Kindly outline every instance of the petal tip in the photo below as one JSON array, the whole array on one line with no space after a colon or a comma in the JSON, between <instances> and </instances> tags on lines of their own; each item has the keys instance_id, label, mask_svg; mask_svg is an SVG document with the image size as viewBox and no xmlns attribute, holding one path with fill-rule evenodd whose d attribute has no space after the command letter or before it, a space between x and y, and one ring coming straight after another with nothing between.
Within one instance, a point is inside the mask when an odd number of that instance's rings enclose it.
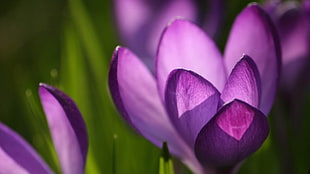
<instances>
[{"instance_id":1,"label":"petal tip","mask_svg":"<svg viewBox=\"0 0 310 174\"><path fill-rule=\"evenodd\" d=\"M253 70L257 71L258 74L258 69L256 64L254 60L249 56L247 54L243 54L239 62L243 62L243 61L247 63L248 64L253 67Z\"/></svg>"},{"instance_id":2,"label":"petal tip","mask_svg":"<svg viewBox=\"0 0 310 174\"><path fill-rule=\"evenodd\" d=\"M39 89L43 88L46 89L50 89L51 87L51 86L45 83L41 82L39 84Z\"/></svg>"},{"instance_id":3,"label":"petal tip","mask_svg":"<svg viewBox=\"0 0 310 174\"><path fill-rule=\"evenodd\" d=\"M65 94L60 90L48 84L40 82L39 85L39 94L41 95L42 92L43 94L45 90L46 91L54 95L56 93L61 94L59 95L64 95L68 97L66 94Z\"/></svg>"},{"instance_id":4,"label":"petal tip","mask_svg":"<svg viewBox=\"0 0 310 174\"><path fill-rule=\"evenodd\" d=\"M39 95L42 99L43 95L45 95L47 93L54 93L52 92L57 90L53 87L45 83L40 82L39 85Z\"/></svg>"},{"instance_id":5,"label":"petal tip","mask_svg":"<svg viewBox=\"0 0 310 174\"><path fill-rule=\"evenodd\" d=\"M117 45L114 50L114 52L118 52L126 48L120 45Z\"/></svg>"},{"instance_id":6,"label":"petal tip","mask_svg":"<svg viewBox=\"0 0 310 174\"><path fill-rule=\"evenodd\" d=\"M176 24L174 23L179 23L179 22L183 23L186 22L184 23L191 22L189 20L183 17L179 16L176 17L174 17L171 21L170 19L170 23L169 21L166 27L171 27L169 26Z\"/></svg>"},{"instance_id":7,"label":"petal tip","mask_svg":"<svg viewBox=\"0 0 310 174\"><path fill-rule=\"evenodd\" d=\"M247 9L254 11L255 10L262 10L261 6L256 2L251 2L251 4L250 2L246 8Z\"/></svg>"}]
</instances>

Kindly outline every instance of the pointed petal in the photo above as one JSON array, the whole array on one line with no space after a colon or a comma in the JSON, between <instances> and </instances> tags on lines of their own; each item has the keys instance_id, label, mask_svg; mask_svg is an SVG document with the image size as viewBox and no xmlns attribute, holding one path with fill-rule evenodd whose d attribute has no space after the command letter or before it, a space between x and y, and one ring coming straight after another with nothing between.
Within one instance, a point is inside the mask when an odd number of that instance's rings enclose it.
<instances>
[{"instance_id":1,"label":"pointed petal","mask_svg":"<svg viewBox=\"0 0 310 174\"><path fill-rule=\"evenodd\" d=\"M268 121L262 112L239 100L235 100L230 103L221 108L221 109L200 132L196 140L195 149L196 155L201 163L208 166L223 167L230 167L235 165L256 151L260 147L267 137L269 130Z\"/></svg>"},{"instance_id":2,"label":"pointed petal","mask_svg":"<svg viewBox=\"0 0 310 174\"><path fill-rule=\"evenodd\" d=\"M255 63L251 58L245 55L241 58L241 59L236 65L232 71L227 81L223 91L221 95L221 99L226 103L230 102L235 99L238 99L243 101L251 105L256 108L260 107L259 106L261 85L259 73Z\"/></svg>"},{"instance_id":3,"label":"pointed petal","mask_svg":"<svg viewBox=\"0 0 310 174\"><path fill-rule=\"evenodd\" d=\"M181 158L185 162L194 170L199 171L200 163L195 159L193 151L189 147L182 139L171 124L164 107L160 99L156 85L155 79L143 63L128 49L121 47L117 47L114 52L110 67L109 78L109 86L112 97L117 108L126 121L143 136L157 146L161 147L163 141L167 141L171 153Z\"/></svg>"},{"instance_id":4,"label":"pointed petal","mask_svg":"<svg viewBox=\"0 0 310 174\"><path fill-rule=\"evenodd\" d=\"M72 99L59 90L51 86L44 84L40 84L39 89L39 93L41 101L48 123L53 141L58 155L62 170L64 174L80 174L84 173L85 163L87 153L88 145L88 140L85 123L84 122L80 112Z\"/></svg>"},{"instance_id":5,"label":"pointed petal","mask_svg":"<svg viewBox=\"0 0 310 174\"><path fill-rule=\"evenodd\" d=\"M276 90L278 82L280 67L281 56L280 45L277 34L273 25L270 19L266 13L256 4L252 4L247 7L239 14L234 23L226 46L225 53L225 62L227 66L227 71L230 73L238 60L243 54L249 55L255 62L258 68L260 75L262 83L262 93L260 106L259 108L267 115L272 105Z\"/></svg>"},{"instance_id":6,"label":"pointed petal","mask_svg":"<svg viewBox=\"0 0 310 174\"><path fill-rule=\"evenodd\" d=\"M187 71L182 69L178 69L171 72L168 79L166 91L165 96L165 101L167 110L171 121L185 140L190 146L194 148L195 139L198 134L203 126L214 116L217 111L219 100L220 93L217 90L212 84L197 74L191 71Z\"/></svg>"},{"instance_id":7,"label":"pointed petal","mask_svg":"<svg viewBox=\"0 0 310 174\"><path fill-rule=\"evenodd\" d=\"M163 33L159 46L157 57L155 70L156 72L158 85L161 96L163 100L166 82L166 81L170 72L174 69L180 68L185 69L191 70L199 74L206 79L212 83L218 90L222 90L226 79L226 73L224 67L222 58L220 53L213 41L197 26L190 22L185 20L180 19L176 19L167 27Z\"/></svg>"},{"instance_id":8,"label":"pointed petal","mask_svg":"<svg viewBox=\"0 0 310 174\"><path fill-rule=\"evenodd\" d=\"M53 173L46 164L30 145L21 137L16 133L8 128L8 127L1 123L0 124L0 173L7 174L28 174L32 173L43 174L49 174Z\"/></svg>"}]
</instances>

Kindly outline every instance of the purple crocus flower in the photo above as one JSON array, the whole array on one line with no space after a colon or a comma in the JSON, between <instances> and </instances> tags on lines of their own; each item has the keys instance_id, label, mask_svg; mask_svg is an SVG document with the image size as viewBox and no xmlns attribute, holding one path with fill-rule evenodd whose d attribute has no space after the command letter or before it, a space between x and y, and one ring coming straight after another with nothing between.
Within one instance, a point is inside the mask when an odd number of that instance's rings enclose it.
<instances>
[{"instance_id":1,"label":"purple crocus flower","mask_svg":"<svg viewBox=\"0 0 310 174\"><path fill-rule=\"evenodd\" d=\"M77 107L72 99L59 90L46 84L40 84L39 93L42 105L45 112L53 141L58 155L62 170L62 173L67 174L80 174L84 173L85 163L88 146L88 140L85 123ZM35 151L23 138L0 122L0 173L11 174L24 174L28 173L35 174L49 174L53 172Z\"/></svg>"},{"instance_id":2,"label":"purple crocus flower","mask_svg":"<svg viewBox=\"0 0 310 174\"><path fill-rule=\"evenodd\" d=\"M282 51L283 62L282 73L282 83L281 87L287 91L292 91L296 86L300 87L300 83L305 84L302 76L308 74L307 70L310 65L310 0L305 0L302 4L298 4L298 2L292 1L285 2L275 1L271 1L266 4L265 8L268 12L272 18L274 22L279 33L281 43ZM299 80L303 80L301 83Z\"/></svg>"},{"instance_id":3,"label":"purple crocus flower","mask_svg":"<svg viewBox=\"0 0 310 174\"><path fill-rule=\"evenodd\" d=\"M223 12L223 0L219 0L215 1L211 0L202 0L204 1L196 0L114 0L114 8L116 20L116 25L119 31L119 35L122 43L130 49L136 54L153 70L154 60L156 53L157 45L162 31L170 20L178 16L192 21L204 27L208 34L213 36L218 30ZM205 7L209 7L207 11Z\"/></svg>"},{"instance_id":4,"label":"purple crocus flower","mask_svg":"<svg viewBox=\"0 0 310 174\"><path fill-rule=\"evenodd\" d=\"M187 20L177 19L171 22L162 34L156 58L155 77L136 55L126 48L117 46L112 58L109 76L109 85L113 100L124 119L138 132L160 148L162 141L167 141L171 152L178 157L196 173L215 172L221 172L225 169L232 172L240 162L259 148L267 136L269 131L266 117L272 105L278 81L281 54L276 32L269 18L258 5L252 4L243 10L238 16L233 25L226 47L224 57L219 51L213 41L198 27Z\"/></svg>"}]
</instances>

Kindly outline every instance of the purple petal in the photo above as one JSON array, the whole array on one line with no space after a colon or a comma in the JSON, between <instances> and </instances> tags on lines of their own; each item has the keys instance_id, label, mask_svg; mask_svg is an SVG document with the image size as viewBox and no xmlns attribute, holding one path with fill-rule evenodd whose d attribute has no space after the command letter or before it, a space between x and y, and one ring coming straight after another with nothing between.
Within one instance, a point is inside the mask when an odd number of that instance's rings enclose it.
<instances>
[{"instance_id":1,"label":"purple petal","mask_svg":"<svg viewBox=\"0 0 310 174\"><path fill-rule=\"evenodd\" d=\"M165 89L166 81L170 72L174 69L180 68L185 69L191 70L199 74L206 79L212 83L218 90L222 90L226 79L226 73L224 67L222 58L220 53L213 41L197 26L192 23L185 20L177 19L172 22L165 30L160 41L155 70L156 71L157 79L161 97L164 97L164 93Z\"/></svg>"},{"instance_id":2,"label":"purple petal","mask_svg":"<svg viewBox=\"0 0 310 174\"><path fill-rule=\"evenodd\" d=\"M245 55L241 58L241 59L235 66L230 75L227 81L223 91L221 95L221 99L226 103L230 102L235 99L238 99L243 101L257 108L259 106L261 85L259 73L256 66L254 61L249 57Z\"/></svg>"},{"instance_id":3,"label":"purple petal","mask_svg":"<svg viewBox=\"0 0 310 174\"><path fill-rule=\"evenodd\" d=\"M207 34L213 38L216 38L214 37L221 32L218 31L222 29L220 27L223 21L223 18L224 14L226 13L225 10L225 0L207 0L208 8L208 9L203 11L205 14L206 12L205 17L203 25L203 29L205 30Z\"/></svg>"},{"instance_id":4,"label":"purple petal","mask_svg":"<svg viewBox=\"0 0 310 174\"><path fill-rule=\"evenodd\" d=\"M161 147L163 141L167 141L172 154L176 155L188 164L193 169L199 170L200 165L194 156L194 153L178 134L170 122L164 107L160 99L156 85L155 79L146 67L131 51L125 48L117 47L115 51L111 62L109 76L109 86L113 100L124 119L142 135L157 146Z\"/></svg>"},{"instance_id":5,"label":"purple petal","mask_svg":"<svg viewBox=\"0 0 310 174\"><path fill-rule=\"evenodd\" d=\"M303 3L303 8L308 14L309 16L310 14L309 15L310 12L310 1L308 0L304 0Z\"/></svg>"},{"instance_id":6,"label":"purple petal","mask_svg":"<svg viewBox=\"0 0 310 174\"><path fill-rule=\"evenodd\" d=\"M259 108L267 115L272 105L276 90L278 82L280 66L281 54L280 45L277 34L273 25L270 19L266 13L256 4L250 5L241 12L236 19L233 26L226 46L225 53L225 59L227 67L228 72L231 72L236 62L237 62L241 55L246 54L250 56L255 62L258 68L260 75L262 83L262 93L260 106Z\"/></svg>"},{"instance_id":7,"label":"purple petal","mask_svg":"<svg viewBox=\"0 0 310 174\"><path fill-rule=\"evenodd\" d=\"M192 147L194 147L196 137L203 126L214 116L217 111L220 97L219 99L220 94L214 86L209 82L193 72L184 70L183 69L179 69L171 72L168 79L166 91L165 95L165 99L166 107L170 117L171 121L188 144Z\"/></svg>"},{"instance_id":8,"label":"purple petal","mask_svg":"<svg viewBox=\"0 0 310 174\"><path fill-rule=\"evenodd\" d=\"M309 52L310 44L310 25L309 16L302 8L292 7L287 4L289 3L284 3L277 8L284 8L285 12L275 21L279 32L281 42L283 59L283 78L282 78L285 83L286 88L294 86L301 72L307 64L308 58L310 51Z\"/></svg>"},{"instance_id":9,"label":"purple petal","mask_svg":"<svg viewBox=\"0 0 310 174\"><path fill-rule=\"evenodd\" d=\"M86 130L86 127L80 112L72 99L59 90L51 86L44 84L40 84L39 93L41 100L42 105L45 112L48 123L53 141L57 152L62 169L63 174L80 174L84 173L85 163L87 153L88 145L88 138Z\"/></svg>"},{"instance_id":10,"label":"purple petal","mask_svg":"<svg viewBox=\"0 0 310 174\"><path fill-rule=\"evenodd\" d=\"M293 6L288 3L284 3L280 5L279 4L278 8L284 9L281 15L276 13L274 15L276 25L279 32L279 35L281 39L282 52L283 60L283 64L289 63L287 62L292 60L298 58L305 56L308 52L309 40L309 20L307 17L305 12L300 8Z\"/></svg>"},{"instance_id":11,"label":"purple petal","mask_svg":"<svg viewBox=\"0 0 310 174\"><path fill-rule=\"evenodd\" d=\"M8 128L8 127L1 123L0 124L0 173L7 174L26 174L30 173L39 174L49 174L53 173L47 165L29 144L21 137L16 133Z\"/></svg>"},{"instance_id":12,"label":"purple petal","mask_svg":"<svg viewBox=\"0 0 310 174\"><path fill-rule=\"evenodd\" d=\"M111 93L115 103L123 117L137 130L144 136L156 145L160 147L164 140L162 136L169 130L171 126L170 124L164 108L159 98L155 80L151 73L149 71L137 57L129 50L125 48L119 47L115 50L110 68L109 79L109 85ZM164 127L160 130L158 129Z\"/></svg>"},{"instance_id":13,"label":"purple petal","mask_svg":"<svg viewBox=\"0 0 310 174\"><path fill-rule=\"evenodd\" d=\"M235 100L224 106L210 121L201 131L198 136L196 141L195 148L196 155L201 163L208 166L221 167L232 167L253 153L262 145L268 134L269 128L267 119L263 113L247 104L239 100Z\"/></svg>"}]
</instances>

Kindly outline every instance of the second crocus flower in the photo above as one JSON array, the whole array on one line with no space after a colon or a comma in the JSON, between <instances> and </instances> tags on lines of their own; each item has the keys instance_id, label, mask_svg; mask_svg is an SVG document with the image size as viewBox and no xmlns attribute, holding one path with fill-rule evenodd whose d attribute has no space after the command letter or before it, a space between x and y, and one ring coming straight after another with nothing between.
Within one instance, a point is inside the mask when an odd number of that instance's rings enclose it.
<instances>
[{"instance_id":1,"label":"second crocus flower","mask_svg":"<svg viewBox=\"0 0 310 174\"><path fill-rule=\"evenodd\" d=\"M88 147L88 138L86 130L86 127L80 112L72 99L61 91L51 86L44 84L40 84L39 93L42 105L45 112L51 135L58 157L63 174L83 174L85 169L86 159ZM0 174L49 174L54 173L35 151L29 144L16 133L0 122Z\"/></svg>"}]
</instances>

